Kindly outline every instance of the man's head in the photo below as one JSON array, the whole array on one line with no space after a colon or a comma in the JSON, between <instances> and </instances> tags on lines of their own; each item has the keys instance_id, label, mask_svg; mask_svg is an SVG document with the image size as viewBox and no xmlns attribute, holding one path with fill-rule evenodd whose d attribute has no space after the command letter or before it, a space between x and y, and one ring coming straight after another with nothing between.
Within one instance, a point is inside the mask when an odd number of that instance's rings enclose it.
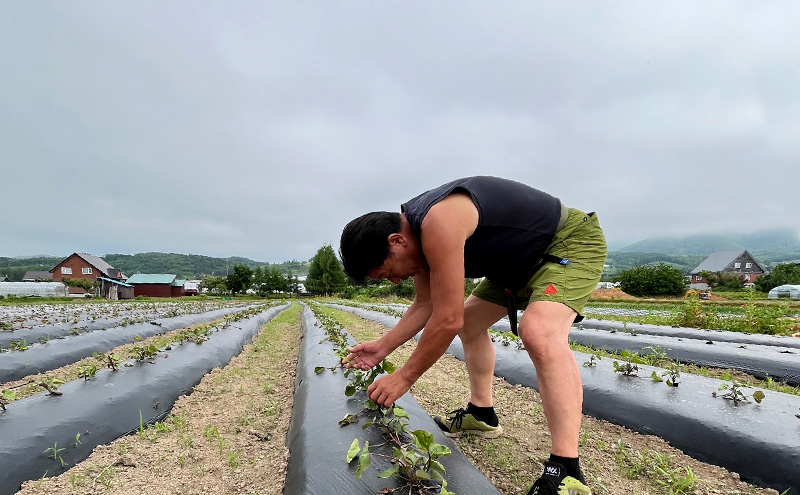
<instances>
[{"instance_id":1,"label":"man's head","mask_svg":"<svg viewBox=\"0 0 800 495\"><path fill-rule=\"evenodd\" d=\"M359 283L363 283L369 271L381 266L390 254L389 235L401 232L401 223L400 214L395 212L373 212L361 216L353 220L346 225L341 236L339 253L348 276Z\"/></svg>"}]
</instances>

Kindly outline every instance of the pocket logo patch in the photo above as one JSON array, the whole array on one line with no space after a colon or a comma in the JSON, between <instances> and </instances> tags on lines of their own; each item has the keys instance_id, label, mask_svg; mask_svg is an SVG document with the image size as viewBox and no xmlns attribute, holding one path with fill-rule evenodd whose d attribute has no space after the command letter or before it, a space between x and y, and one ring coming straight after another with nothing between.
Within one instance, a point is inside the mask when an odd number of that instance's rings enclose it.
<instances>
[{"instance_id":1,"label":"pocket logo patch","mask_svg":"<svg viewBox=\"0 0 800 495\"><path fill-rule=\"evenodd\" d=\"M557 289L551 284L544 290L544 294L551 295L551 294L555 294L557 293Z\"/></svg>"}]
</instances>

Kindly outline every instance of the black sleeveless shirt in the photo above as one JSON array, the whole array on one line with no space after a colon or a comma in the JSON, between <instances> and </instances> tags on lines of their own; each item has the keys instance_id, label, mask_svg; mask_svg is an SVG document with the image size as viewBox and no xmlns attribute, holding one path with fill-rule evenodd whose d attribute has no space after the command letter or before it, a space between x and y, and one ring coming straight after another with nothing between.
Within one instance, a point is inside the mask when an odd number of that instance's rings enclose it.
<instances>
[{"instance_id":1,"label":"black sleeveless shirt","mask_svg":"<svg viewBox=\"0 0 800 495\"><path fill-rule=\"evenodd\" d=\"M421 225L425 216L433 205L455 192L464 192L469 194L479 213L478 227L465 242L465 277L470 278L484 277L504 288L516 290L524 286L532 274L533 269L552 240L561 216L561 203L559 199L529 186L511 180L485 176L458 179L424 193L400 206L418 240L422 240Z\"/></svg>"}]
</instances>

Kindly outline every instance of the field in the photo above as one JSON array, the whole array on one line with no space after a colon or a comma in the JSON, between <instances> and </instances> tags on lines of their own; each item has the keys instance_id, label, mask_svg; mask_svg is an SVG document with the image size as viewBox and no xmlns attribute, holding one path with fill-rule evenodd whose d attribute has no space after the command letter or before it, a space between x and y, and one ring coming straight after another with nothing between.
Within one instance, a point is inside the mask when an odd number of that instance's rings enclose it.
<instances>
[{"instance_id":1,"label":"field","mask_svg":"<svg viewBox=\"0 0 800 495\"><path fill-rule=\"evenodd\" d=\"M100 432L90 427L59 437L43 428L43 438L35 462L47 467L24 484L20 493L198 493L284 494L284 482L292 461L287 441L293 409L296 370L301 339L301 305L295 301L288 309L272 308L275 314L260 329L251 344L244 345L234 358L206 373L198 383L187 388L193 393L181 395L170 410L159 410L152 420L135 420L131 434L99 444L82 459L71 463L69 454L78 452ZM658 437L640 434L610 422L584 416L581 438L582 466L594 494L660 494L679 493L712 494L774 494L778 491L741 482L737 474L693 459ZM6 398L5 420L13 418L14 410L28 400L65 401L67 395L119 374L140 369L155 375L185 348L194 355L236 326L232 314L138 340L92 355L43 373L0 384ZM537 391L509 383L499 376L495 381L495 402L506 435L497 439L461 438L455 445L503 494L524 494L541 470L549 451L549 440ZM463 362L447 354L412 387L411 394L428 414L442 414L462 406L467 397L468 380ZM386 326L341 310L309 301L317 314L334 321L359 341L376 338L389 330ZM48 324L14 316L15 333L54 323L56 309L36 308L31 314L47 313ZM128 305L120 303L94 320L128 317L131 321L148 318L127 313ZM71 336L0 354L0 361L16 353L29 353L79 337ZM331 466L341 465L343 476L354 477L345 464L346 449L329 451ZM416 346L412 340L390 356L395 365L402 365ZM60 385L63 397L46 396L41 382ZM11 321L10 314L18 315L23 308L3 305L3 321ZM120 360L118 373L104 367L110 355ZM743 403L738 408L754 410L770 402L770 391L763 404ZM152 347L158 351L137 362L136 352ZM117 326L85 333L114 333L125 327ZM173 307L169 311L204 312L210 307L180 309ZM235 311L245 311L232 302L218 303ZM64 317L78 326L83 315ZM359 435L360 426L351 426L353 439ZM91 378L86 375L93 365L97 368ZM155 326L144 320L133 324ZM155 310L155 318L168 316ZM93 312L84 310L89 321Z\"/></svg>"}]
</instances>

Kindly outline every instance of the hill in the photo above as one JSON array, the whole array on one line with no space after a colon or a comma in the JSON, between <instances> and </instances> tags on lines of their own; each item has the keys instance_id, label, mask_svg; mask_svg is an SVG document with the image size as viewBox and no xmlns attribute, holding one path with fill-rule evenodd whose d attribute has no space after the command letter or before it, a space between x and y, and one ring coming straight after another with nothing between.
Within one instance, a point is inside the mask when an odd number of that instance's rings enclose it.
<instances>
[{"instance_id":1,"label":"hill","mask_svg":"<svg viewBox=\"0 0 800 495\"><path fill-rule=\"evenodd\" d=\"M649 265L654 265L662 263L670 265L678 269L687 274L704 260L706 256L689 255L681 254L675 255L660 253L630 252L624 252L616 251L608 253L606 264L603 273L603 280L609 280L621 272L638 266Z\"/></svg>"},{"instance_id":2,"label":"hill","mask_svg":"<svg viewBox=\"0 0 800 495\"><path fill-rule=\"evenodd\" d=\"M683 237L664 237L652 238L637 242L614 253L617 260L626 260L630 254L634 259L645 254L653 254L658 253L675 257L683 256L690 265L696 257L701 257L700 261L709 255L715 252L742 250L748 250L757 260L763 266L768 269L780 263L800 260L800 238L797 231L789 229L779 229L740 234L716 234L698 235ZM687 271L693 268L700 262L696 262Z\"/></svg>"},{"instance_id":3,"label":"hill","mask_svg":"<svg viewBox=\"0 0 800 495\"><path fill-rule=\"evenodd\" d=\"M291 261L273 264L240 257L218 258L199 255L151 252L131 255L119 254L108 254L101 257L112 266L119 269L127 276L137 273L170 273L186 279L198 279L208 275L224 276L232 270L234 265L241 264L251 267L263 266L276 267L281 273L299 276L307 275L309 262ZM14 258L0 257L0 275L7 275L11 281L20 281L27 271L38 270L51 270L67 256L51 257L18 257Z\"/></svg>"}]
</instances>

